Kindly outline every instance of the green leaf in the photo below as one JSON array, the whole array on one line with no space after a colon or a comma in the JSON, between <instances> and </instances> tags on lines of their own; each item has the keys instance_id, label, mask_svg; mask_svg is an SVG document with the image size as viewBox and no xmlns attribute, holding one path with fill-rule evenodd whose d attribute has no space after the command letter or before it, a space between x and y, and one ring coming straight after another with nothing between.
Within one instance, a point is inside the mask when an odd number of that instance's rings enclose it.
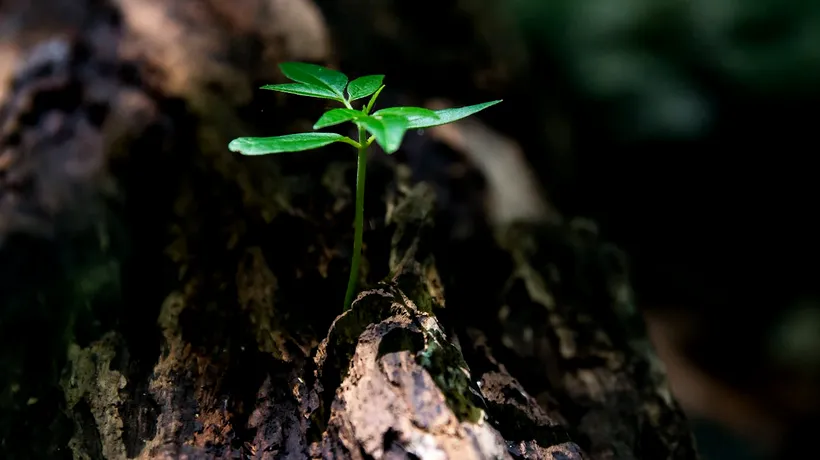
<instances>
[{"instance_id":1,"label":"green leaf","mask_svg":"<svg viewBox=\"0 0 820 460\"><path fill-rule=\"evenodd\" d=\"M300 133L295 134L271 137L246 137L234 139L228 146L231 151L240 153L244 155L261 155L277 153L303 151L322 147L342 140L346 137L336 133Z\"/></svg>"},{"instance_id":2,"label":"green leaf","mask_svg":"<svg viewBox=\"0 0 820 460\"><path fill-rule=\"evenodd\" d=\"M347 92L349 96L349 101L353 101L359 99L369 96L376 92L382 84L385 75L370 75L357 78L350 82L347 88Z\"/></svg>"},{"instance_id":3,"label":"green leaf","mask_svg":"<svg viewBox=\"0 0 820 460\"><path fill-rule=\"evenodd\" d=\"M374 136L376 141L388 155L397 151L409 126L408 122L405 118L392 115L374 115L372 116L365 116L357 119L355 122L363 127Z\"/></svg>"},{"instance_id":4,"label":"green leaf","mask_svg":"<svg viewBox=\"0 0 820 460\"><path fill-rule=\"evenodd\" d=\"M339 100L335 93L325 88L311 86L300 83L286 83L284 84L275 84L262 86L261 89L277 91L296 95L312 97L335 100Z\"/></svg>"},{"instance_id":5,"label":"green leaf","mask_svg":"<svg viewBox=\"0 0 820 460\"><path fill-rule=\"evenodd\" d=\"M389 115L402 117L408 120L411 125L417 119L438 120L438 115L433 111L428 109L417 107L391 107L378 110L372 115Z\"/></svg>"},{"instance_id":6,"label":"green leaf","mask_svg":"<svg viewBox=\"0 0 820 460\"><path fill-rule=\"evenodd\" d=\"M312 64L297 62L286 62L280 64L279 67L283 74L290 79L309 86L316 89L324 89L329 90L340 100L344 99L343 93L349 78L342 73L331 69Z\"/></svg>"},{"instance_id":7,"label":"green leaf","mask_svg":"<svg viewBox=\"0 0 820 460\"><path fill-rule=\"evenodd\" d=\"M410 121L409 129L414 129L438 126L454 122L474 114L498 103L503 100L494 101L458 108L452 108L435 111L437 119L426 117L418 118Z\"/></svg>"},{"instance_id":8,"label":"green leaf","mask_svg":"<svg viewBox=\"0 0 820 460\"><path fill-rule=\"evenodd\" d=\"M339 109L333 109L323 114L318 121L314 124L313 129L319 129L339 124L345 122L354 120L365 115L360 111L349 109L341 108Z\"/></svg>"}]
</instances>

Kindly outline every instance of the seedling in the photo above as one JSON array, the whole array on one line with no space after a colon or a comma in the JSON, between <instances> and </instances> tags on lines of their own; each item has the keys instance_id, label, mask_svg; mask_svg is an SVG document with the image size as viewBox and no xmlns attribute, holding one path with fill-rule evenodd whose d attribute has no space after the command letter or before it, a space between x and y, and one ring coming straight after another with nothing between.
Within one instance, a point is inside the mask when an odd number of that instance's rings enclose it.
<instances>
[{"instance_id":1,"label":"seedling","mask_svg":"<svg viewBox=\"0 0 820 460\"><path fill-rule=\"evenodd\" d=\"M383 88L384 75L370 75L357 78L349 82L347 76L335 70L307 63L289 62L280 64L279 68L293 83L266 85L263 89L304 96L332 100L342 104L345 108L334 108L324 113L313 126L314 131L350 121L357 126L358 140L333 132L310 132L271 137L242 137L233 140L228 146L231 151L253 156L314 149L338 142L346 143L357 150L357 166L354 235L354 245L349 279L344 304L344 310L349 308L356 290L362 249L364 195L368 148L375 141L388 155L398 151L406 131L448 124L474 114L502 101L498 100L464 107L439 110L435 111L417 107L395 107L385 108L372 112L376 101ZM354 108L353 103L369 96L370 100L359 109Z\"/></svg>"}]
</instances>

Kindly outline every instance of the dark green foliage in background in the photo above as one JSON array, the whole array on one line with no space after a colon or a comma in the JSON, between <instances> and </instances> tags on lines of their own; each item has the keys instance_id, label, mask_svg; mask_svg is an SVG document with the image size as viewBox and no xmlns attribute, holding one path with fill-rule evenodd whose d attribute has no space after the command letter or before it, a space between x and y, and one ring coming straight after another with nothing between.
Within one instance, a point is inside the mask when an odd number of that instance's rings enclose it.
<instances>
[{"instance_id":1,"label":"dark green foliage in background","mask_svg":"<svg viewBox=\"0 0 820 460\"><path fill-rule=\"evenodd\" d=\"M759 97L792 99L818 95L820 75L820 3L798 0L765 0L742 2L731 0L549 0L512 0L510 4L527 34L535 40L539 40L554 53L574 84L591 97L619 104L633 115L624 119L622 129L649 135L702 136L709 130L717 117L713 100L715 88L707 80Z\"/></svg>"}]
</instances>

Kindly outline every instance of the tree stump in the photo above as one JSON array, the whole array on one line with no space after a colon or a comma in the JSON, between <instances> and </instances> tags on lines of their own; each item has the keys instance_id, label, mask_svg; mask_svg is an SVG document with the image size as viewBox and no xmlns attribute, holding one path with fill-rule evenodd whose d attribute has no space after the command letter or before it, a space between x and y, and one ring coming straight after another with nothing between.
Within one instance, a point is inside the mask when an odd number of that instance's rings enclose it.
<instances>
[{"instance_id":1,"label":"tree stump","mask_svg":"<svg viewBox=\"0 0 820 460\"><path fill-rule=\"evenodd\" d=\"M21 50L13 84L6 92L1 114L0 195L1 278L0 445L5 458L148 459L399 458L696 459L693 442L631 300L623 254L598 239L589 223L520 224L479 228L469 241L447 242L436 209L440 202L430 184L414 182L406 165L373 157L368 184L363 290L348 312L341 312L352 238L354 156L334 147L303 154L247 158L227 151L228 140L241 135L270 135L309 129L322 103L253 90L277 79L276 64L289 59L332 64L328 34L319 10L306 0L118 0L77 2L75 21L30 49Z\"/></svg>"}]
</instances>

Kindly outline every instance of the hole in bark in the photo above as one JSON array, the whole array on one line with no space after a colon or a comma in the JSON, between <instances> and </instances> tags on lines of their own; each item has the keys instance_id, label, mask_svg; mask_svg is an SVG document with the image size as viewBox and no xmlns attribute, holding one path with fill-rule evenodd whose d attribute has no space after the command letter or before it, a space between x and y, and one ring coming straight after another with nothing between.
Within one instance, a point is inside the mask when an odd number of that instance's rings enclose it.
<instances>
[{"instance_id":1,"label":"hole in bark","mask_svg":"<svg viewBox=\"0 0 820 460\"><path fill-rule=\"evenodd\" d=\"M572 441L571 437L565 428L559 425L554 426L538 425L533 422L526 413L511 404L500 404L488 400L487 404L489 413L492 418L495 427L507 441L533 440L544 448ZM508 390L515 391L513 388Z\"/></svg>"},{"instance_id":2,"label":"hole in bark","mask_svg":"<svg viewBox=\"0 0 820 460\"><path fill-rule=\"evenodd\" d=\"M415 354L424 349L424 338L421 333L409 330L405 328L398 327L388 332L381 340L379 345L377 359L387 354L405 351Z\"/></svg>"},{"instance_id":3,"label":"hole in bark","mask_svg":"<svg viewBox=\"0 0 820 460\"><path fill-rule=\"evenodd\" d=\"M398 432L392 428L389 428L383 435L383 446L384 458L389 459L400 459L419 460L418 456L406 450L400 441L400 436Z\"/></svg>"},{"instance_id":4,"label":"hole in bark","mask_svg":"<svg viewBox=\"0 0 820 460\"><path fill-rule=\"evenodd\" d=\"M102 126L105 119L109 112L109 105L102 103L95 103L89 104L86 108L86 112L90 122L92 123L92 125L98 128Z\"/></svg>"},{"instance_id":5,"label":"hole in bark","mask_svg":"<svg viewBox=\"0 0 820 460\"><path fill-rule=\"evenodd\" d=\"M78 82L73 81L65 86L54 90L43 91L39 92L33 96L30 110L20 116L20 123L24 126L35 126L39 121L41 116L45 113L52 110L56 110L68 113L73 111L81 104L82 98L82 87Z\"/></svg>"}]
</instances>

